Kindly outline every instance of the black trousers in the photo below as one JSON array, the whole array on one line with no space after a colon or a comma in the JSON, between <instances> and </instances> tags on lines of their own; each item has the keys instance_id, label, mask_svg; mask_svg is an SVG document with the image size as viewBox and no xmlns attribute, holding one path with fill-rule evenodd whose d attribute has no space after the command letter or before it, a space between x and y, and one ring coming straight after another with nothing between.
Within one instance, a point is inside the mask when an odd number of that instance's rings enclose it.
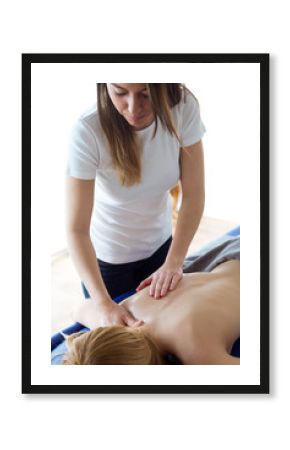
<instances>
[{"instance_id":1,"label":"black trousers","mask_svg":"<svg viewBox=\"0 0 290 450\"><path fill-rule=\"evenodd\" d=\"M134 262L119 264L113 264L98 260L99 265L103 280L112 299L128 292L134 291L140 282L157 270L165 261L172 240L171 236L155 253L148 258ZM90 295L82 282L82 286L85 298L90 298Z\"/></svg>"}]
</instances>

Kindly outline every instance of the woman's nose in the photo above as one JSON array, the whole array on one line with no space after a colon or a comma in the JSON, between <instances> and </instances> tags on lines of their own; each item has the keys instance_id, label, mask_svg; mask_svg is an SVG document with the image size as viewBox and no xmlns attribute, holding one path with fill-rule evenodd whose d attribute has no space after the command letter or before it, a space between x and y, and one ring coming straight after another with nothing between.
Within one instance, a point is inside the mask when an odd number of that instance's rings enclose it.
<instances>
[{"instance_id":1,"label":"woman's nose","mask_svg":"<svg viewBox=\"0 0 290 450\"><path fill-rule=\"evenodd\" d=\"M132 97L128 99L128 112L132 115L137 113L141 111L142 109L142 105L139 99L135 98L136 97Z\"/></svg>"}]
</instances>

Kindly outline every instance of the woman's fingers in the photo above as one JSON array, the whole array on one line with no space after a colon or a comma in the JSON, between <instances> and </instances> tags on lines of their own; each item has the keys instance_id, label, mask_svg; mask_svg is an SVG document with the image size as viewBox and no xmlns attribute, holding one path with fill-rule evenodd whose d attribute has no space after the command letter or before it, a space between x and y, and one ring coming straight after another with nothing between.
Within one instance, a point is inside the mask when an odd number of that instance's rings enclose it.
<instances>
[{"instance_id":1,"label":"woman's fingers","mask_svg":"<svg viewBox=\"0 0 290 450\"><path fill-rule=\"evenodd\" d=\"M165 295L168 291L169 287L171 286L172 282L173 279L171 275L169 276L167 276L164 281L161 289L161 294L160 292L161 297Z\"/></svg>"},{"instance_id":2,"label":"woman's fingers","mask_svg":"<svg viewBox=\"0 0 290 450\"><path fill-rule=\"evenodd\" d=\"M150 295L154 296L156 298L154 299L160 298L165 296L170 289L170 291L174 289L175 289L182 277L182 275L178 273L172 273L165 276L161 275L155 279L153 277L153 280L150 287Z\"/></svg>"},{"instance_id":3,"label":"woman's fingers","mask_svg":"<svg viewBox=\"0 0 290 450\"><path fill-rule=\"evenodd\" d=\"M136 291L140 291L150 284L149 295L157 299L162 297L166 295L169 290L173 290L175 288L182 277L182 271L180 274L176 271L165 271L159 271L153 274L149 277L142 281L136 289Z\"/></svg>"},{"instance_id":4,"label":"woman's fingers","mask_svg":"<svg viewBox=\"0 0 290 450\"><path fill-rule=\"evenodd\" d=\"M136 320L130 313L126 313L123 317L123 321L125 325L132 327L137 327L143 325L144 322L141 320Z\"/></svg>"},{"instance_id":5,"label":"woman's fingers","mask_svg":"<svg viewBox=\"0 0 290 450\"><path fill-rule=\"evenodd\" d=\"M149 293L150 296L154 296L155 294L156 287L158 279L158 276L154 275L156 276L153 276L150 286Z\"/></svg>"},{"instance_id":6,"label":"woman's fingers","mask_svg":"<svg viewBox=\"0 0 290 450\"><path fill-rule=\"evenodd\" d=\"M161 294L161 292L166 276L162 274L155 274L157 275L153 277L150 288L150 295L155 297L155 299L159 298Z\"/></svg>"},{"instance_id":7,"label":"woman's fingers","mask_svg":"<svg viewBox=\"0 0 290 450\"><path fill-rule=\"evenodd\" d=\"M136 328L143 325L144 323L144 321L142 320L137 320L139 321L135 321L134 325L131 327Z\"/></svg>"},{"instance_id":8,"label":"woman's fingers","mask_svg":"<svg viewBox=\"0 0 290 450\"><path fill-rule=\"evenodd\" d=\"M141 290L147 286L151 284L152 276L151 276L147 278L140 283L136 289L136 291L140 291Z\"/></svg>"},{"instance_id":9,"label":"woman's fingers","mask_svg":"<svg viewBox=\"0 0 290 450\"><path fill-rule=\"evenodd\" d=\"M174 274L174 276L172 278L170 285L169 290L174 290L176 287L178 283L182 277L182 275L178 274Z\"/></svg>"}]
</instances>

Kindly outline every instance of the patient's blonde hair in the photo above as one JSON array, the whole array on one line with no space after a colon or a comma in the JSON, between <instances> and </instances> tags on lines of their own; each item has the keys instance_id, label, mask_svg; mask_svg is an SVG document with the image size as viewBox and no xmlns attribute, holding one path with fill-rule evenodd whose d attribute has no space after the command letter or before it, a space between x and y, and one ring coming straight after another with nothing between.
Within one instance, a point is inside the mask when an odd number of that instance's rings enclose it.
<instances>
[{"instance_id":1,"label":"patient's blonde hair","mask_svg":"<svg viewBox=\"0 0 290 450\"><path fill-rule=\"evenodd\" d=\"M66 337L68 350L63 359L62 364L73 365L129 365L133 364L140 365L150 365L164 364L162 356L157 346L149 334L142 327L134 328L130 328L123 326L112 326L110 327L100 327L89 332L79 332Z\"/></svg>"}]
</instances>

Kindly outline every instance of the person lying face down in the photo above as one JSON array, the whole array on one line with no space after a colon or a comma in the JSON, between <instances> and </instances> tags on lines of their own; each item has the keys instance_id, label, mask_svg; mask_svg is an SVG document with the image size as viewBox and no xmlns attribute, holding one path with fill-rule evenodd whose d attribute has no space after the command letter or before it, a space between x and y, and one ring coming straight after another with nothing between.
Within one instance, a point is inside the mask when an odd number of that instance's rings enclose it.
<instances>
[{"instance_id":1,"label":"person lying face down","mask_svg":"<svg viewBox=\"0 0 290 450\"><path fill-rule=\"evenodd\" d=\"M240 359L230 355L233 344L240 334L240 262L236 260L230 260L220 264L210 272L186 273L177 288L162 299L156 300L149 295L149 287L135 294L121 302L122 307L126 308L138 321L134 327L121 326L98 327L88 332L80 332L67 337L67 344L68 350L62 364L90 365L141 364L166 364L164 356L169 353L174 355L184 364L200 364L205 365L240 364ZM75 319L80 323L90 328L90 316L93 306L92 301L87 299L76 312Z\"/></svg>"}]
</instances>

